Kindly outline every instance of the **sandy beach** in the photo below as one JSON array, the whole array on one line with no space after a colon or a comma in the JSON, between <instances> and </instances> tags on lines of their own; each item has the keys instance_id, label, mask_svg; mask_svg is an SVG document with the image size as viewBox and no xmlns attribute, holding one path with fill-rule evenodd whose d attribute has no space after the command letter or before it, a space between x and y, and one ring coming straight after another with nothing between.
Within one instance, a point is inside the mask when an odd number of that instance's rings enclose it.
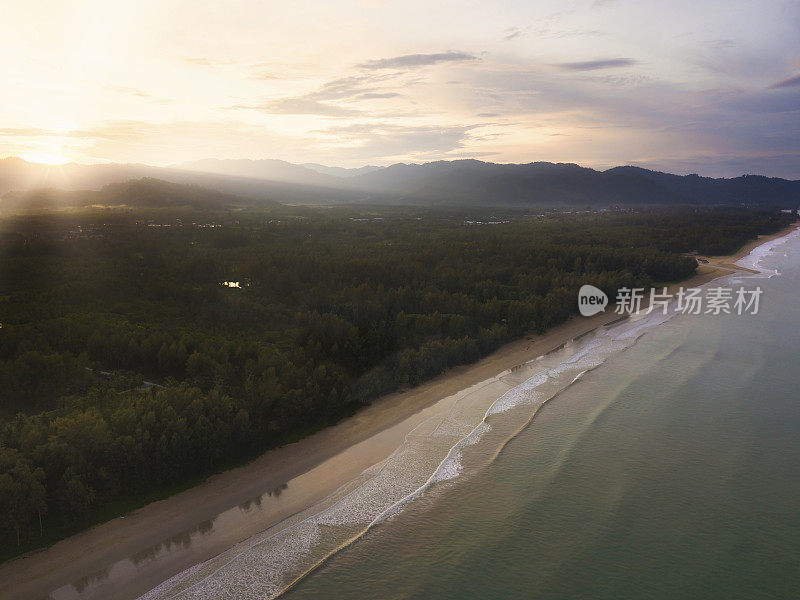
<instances>
[{"instance_id":1,"label":"sandy beach","mask_svg":"<svg viewBox=\"0 0 800 600\"><path fill-rule=\"evenodd\" d=\"M61 598L113 598L123 600L135 598L177 573L214 556L233 545L317 503L359 476L364 470L386 458L420 422L450 407L462 391L486 384L502 372L547 353L592 330L620 318L612 309L589 318L577 316L543 334L512 342L472 365L457 367L413 389L387 395L339 423L295 443L269 451L248 464L211 477L202 484L71 537L48 547L0 565L0 580L12 583L0 591L0 598L16 599ZM796 225L773 235L759 237L729 256L707 257L708 264L699 265L697 275L670 288L699 286L735 270L750 271L732 264L760 244L788 234ZM167 552L163 549L178 546L206 523L217 523L221 533L180 552ZM231 510L249 505L256 498L259 504L258 518L233 518L230 527L221 527ZM128 558L159 554L158 560L129 563ZM78 597L72 585L87 590ZM486 393L496 393L487 384Z\"/></svg>"}]
</instances>

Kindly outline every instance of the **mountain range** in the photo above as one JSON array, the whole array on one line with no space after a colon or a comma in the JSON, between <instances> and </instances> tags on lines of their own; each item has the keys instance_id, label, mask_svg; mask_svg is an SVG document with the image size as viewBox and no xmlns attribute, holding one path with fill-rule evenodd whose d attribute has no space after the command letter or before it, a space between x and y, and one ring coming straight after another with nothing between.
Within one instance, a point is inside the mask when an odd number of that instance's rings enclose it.
<instances>
[{"instance_id":1,"label":"mountain range","mask_svg":"<svg viewBox=\"0 0 800 600\"><path fill-rule=\"evenodd\" d=\"M99 190L72 190L45 188L8 192L0 198L0 208L3 212L26 210L39 210L59 208L72 208L93 206L116 207L170 207L187 206L204 209L216 209L224 207L236 207L248 205L274 206L278 203L265 200L248 199L216 190L189 184L175 183L152 178L143 177L106 185Z\"/></svg>"},{"instance_id":2,"label":"mountain range","mask_svg":"<svg viewBox=\"0 0 800 600\"><path fill-rule=\"evenodd\" d=\"M277 202L289 204L315 204L372 203L426 206L510 206L522 207L571 206L575 207L654 204L663 205L764 205L797 208L800 204L800 181L752 175L729 178L711 178L698 175L677 175L631 166L622 166L600 171L569 163L538 162L523 164L502 164L471 160L439 161L420 164L397 164L387 167L366 166L355 170L309 163L300 165L279 160L209 159L161 167L140 164L44 165L12 157L0 160L0 195L45 188L65 190L100 190L111 184L143 178L206 188L221 193L220 202L231 202L233 196L240 196L248 203ZM14 204L18 205L23 196L17 195Z\"/></svg>"}]
</instances>

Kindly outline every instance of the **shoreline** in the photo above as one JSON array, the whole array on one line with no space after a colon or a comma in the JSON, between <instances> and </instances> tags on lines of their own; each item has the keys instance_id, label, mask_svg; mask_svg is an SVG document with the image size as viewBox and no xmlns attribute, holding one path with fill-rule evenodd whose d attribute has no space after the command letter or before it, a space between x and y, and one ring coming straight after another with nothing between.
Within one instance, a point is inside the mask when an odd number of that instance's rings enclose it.
<instances>
[{"instance_id":1,"label":"shoreline","mask_svg":"<svg viewBox=\"0 0 800 600\"><path fill-rule=\"evenodd\" d=\"M552 351L598 328L621 318L611 310L587 318L576 316L540 335L511 342L475 363L454 368L412 389L381 397L352 416L295 443L271 450L249 463L213 476L199 485L65 539L48 547L0 564L0 577L14 582L14 588L0 592L0 598L39 598L78 581L88 585L86 598L135 598L176 574L214 556L233 545L316 504L359 476L364 470L386 458L421 421L449 408L460 393L495 378L498 374ZM115 564L164 546L231 510L275 492L275 502L271 502L261 520L243 526L198 549L173 556L166 564L147 563L145 573L136 566L123 579L109 580L113 593L101 584L93 588L97 573L108 572ZM758 246L791 233L799 227L797 223L779 232L753 240L730 256L710 257L708 265L698 265L697 275L668 287L671 294L679 287L695 287L736 271L753 271L733 264Z\"/></svg>"}]
</instances>

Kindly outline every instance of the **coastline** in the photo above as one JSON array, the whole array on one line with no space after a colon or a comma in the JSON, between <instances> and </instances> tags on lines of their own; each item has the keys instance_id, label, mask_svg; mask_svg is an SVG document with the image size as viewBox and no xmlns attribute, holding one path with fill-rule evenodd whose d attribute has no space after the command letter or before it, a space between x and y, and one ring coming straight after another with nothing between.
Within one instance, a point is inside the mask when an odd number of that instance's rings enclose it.
<instances>
[{"instance_id":1,"label":"coastline","mask_svg":"<svg viewBox=\"0 0 800 600\"><path fill-rule=\"evenodd\" d=\"M355 478L367 468L385 459L421 421L449 408L460 392L492 379L502 372L556 349L574 339L619 318L612 310L587 318L577 316L541 335L509 343L474 364L452 369L413 389L384 396L345 420L297 442L268 452L248 464L211 477L202 484L61 541L49 547L0 565L0 577L15 582L14 589L0 592L2 598L44 598L53 590L80 580L186 532L228 510L290 482L299 492L277 505L266 521L267 528L315 504ZM203 554L190 554L168 565L168 570L137 574L123 592L115 591L114 598L135 598L174 574L221 552L231 545L265 529L263 521L252 530L238 529L233 537L203 548ZM672 293L679 287L698 286L735 271L751 271L731 264L758 246L788 234L799 226L795 224L777 233L755 239L730 256L710 257L708 265L699 265L697 275L669 287Z\"/></svg>"}]
</instances>

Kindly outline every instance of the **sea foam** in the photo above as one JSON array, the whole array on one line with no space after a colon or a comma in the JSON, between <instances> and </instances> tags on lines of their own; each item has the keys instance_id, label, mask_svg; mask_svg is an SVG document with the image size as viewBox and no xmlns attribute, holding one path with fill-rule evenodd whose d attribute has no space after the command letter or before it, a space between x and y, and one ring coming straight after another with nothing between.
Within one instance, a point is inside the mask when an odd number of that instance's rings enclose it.
<instances>
[{"instance_id":1,"label":"sea foam","mask_svg":"<svg viewBox=\"0 0 800 600\"><path fill-rule=\"evenodd\" d=\"M593 336L572 342L559 351L506 372L460 396L445 415L436 415L419 424L389 458L364 472L354 488L349 488L287 521L250 538L212 559L179 574L143 596L143 600L235 599L242 600L274 598L332 554L351 543L379 523L398 514L410 503L436 485L457 480L465 471L465 451L478 444L497 426L516 428L554 394L580 380L583 375L601 364L609 357L633 345L639 337L669 317L658 314L597 329ZM507 388L492 399L486 397L486 387Z\"/></svg>"},{"instance_id":2,"label":"sea foam","mask_svg":"<svg viewBox=\"0 0 800 600\"><path fill-rule=\"evenodd\" d=\"M747 256L743 257L735 262L736 265L756 270L761 270L763 259L775 253L776 249L795 238L800 237L800 229L795 229L787 235L771 240L754 248Z\"/></svg>"}]
</instances>

